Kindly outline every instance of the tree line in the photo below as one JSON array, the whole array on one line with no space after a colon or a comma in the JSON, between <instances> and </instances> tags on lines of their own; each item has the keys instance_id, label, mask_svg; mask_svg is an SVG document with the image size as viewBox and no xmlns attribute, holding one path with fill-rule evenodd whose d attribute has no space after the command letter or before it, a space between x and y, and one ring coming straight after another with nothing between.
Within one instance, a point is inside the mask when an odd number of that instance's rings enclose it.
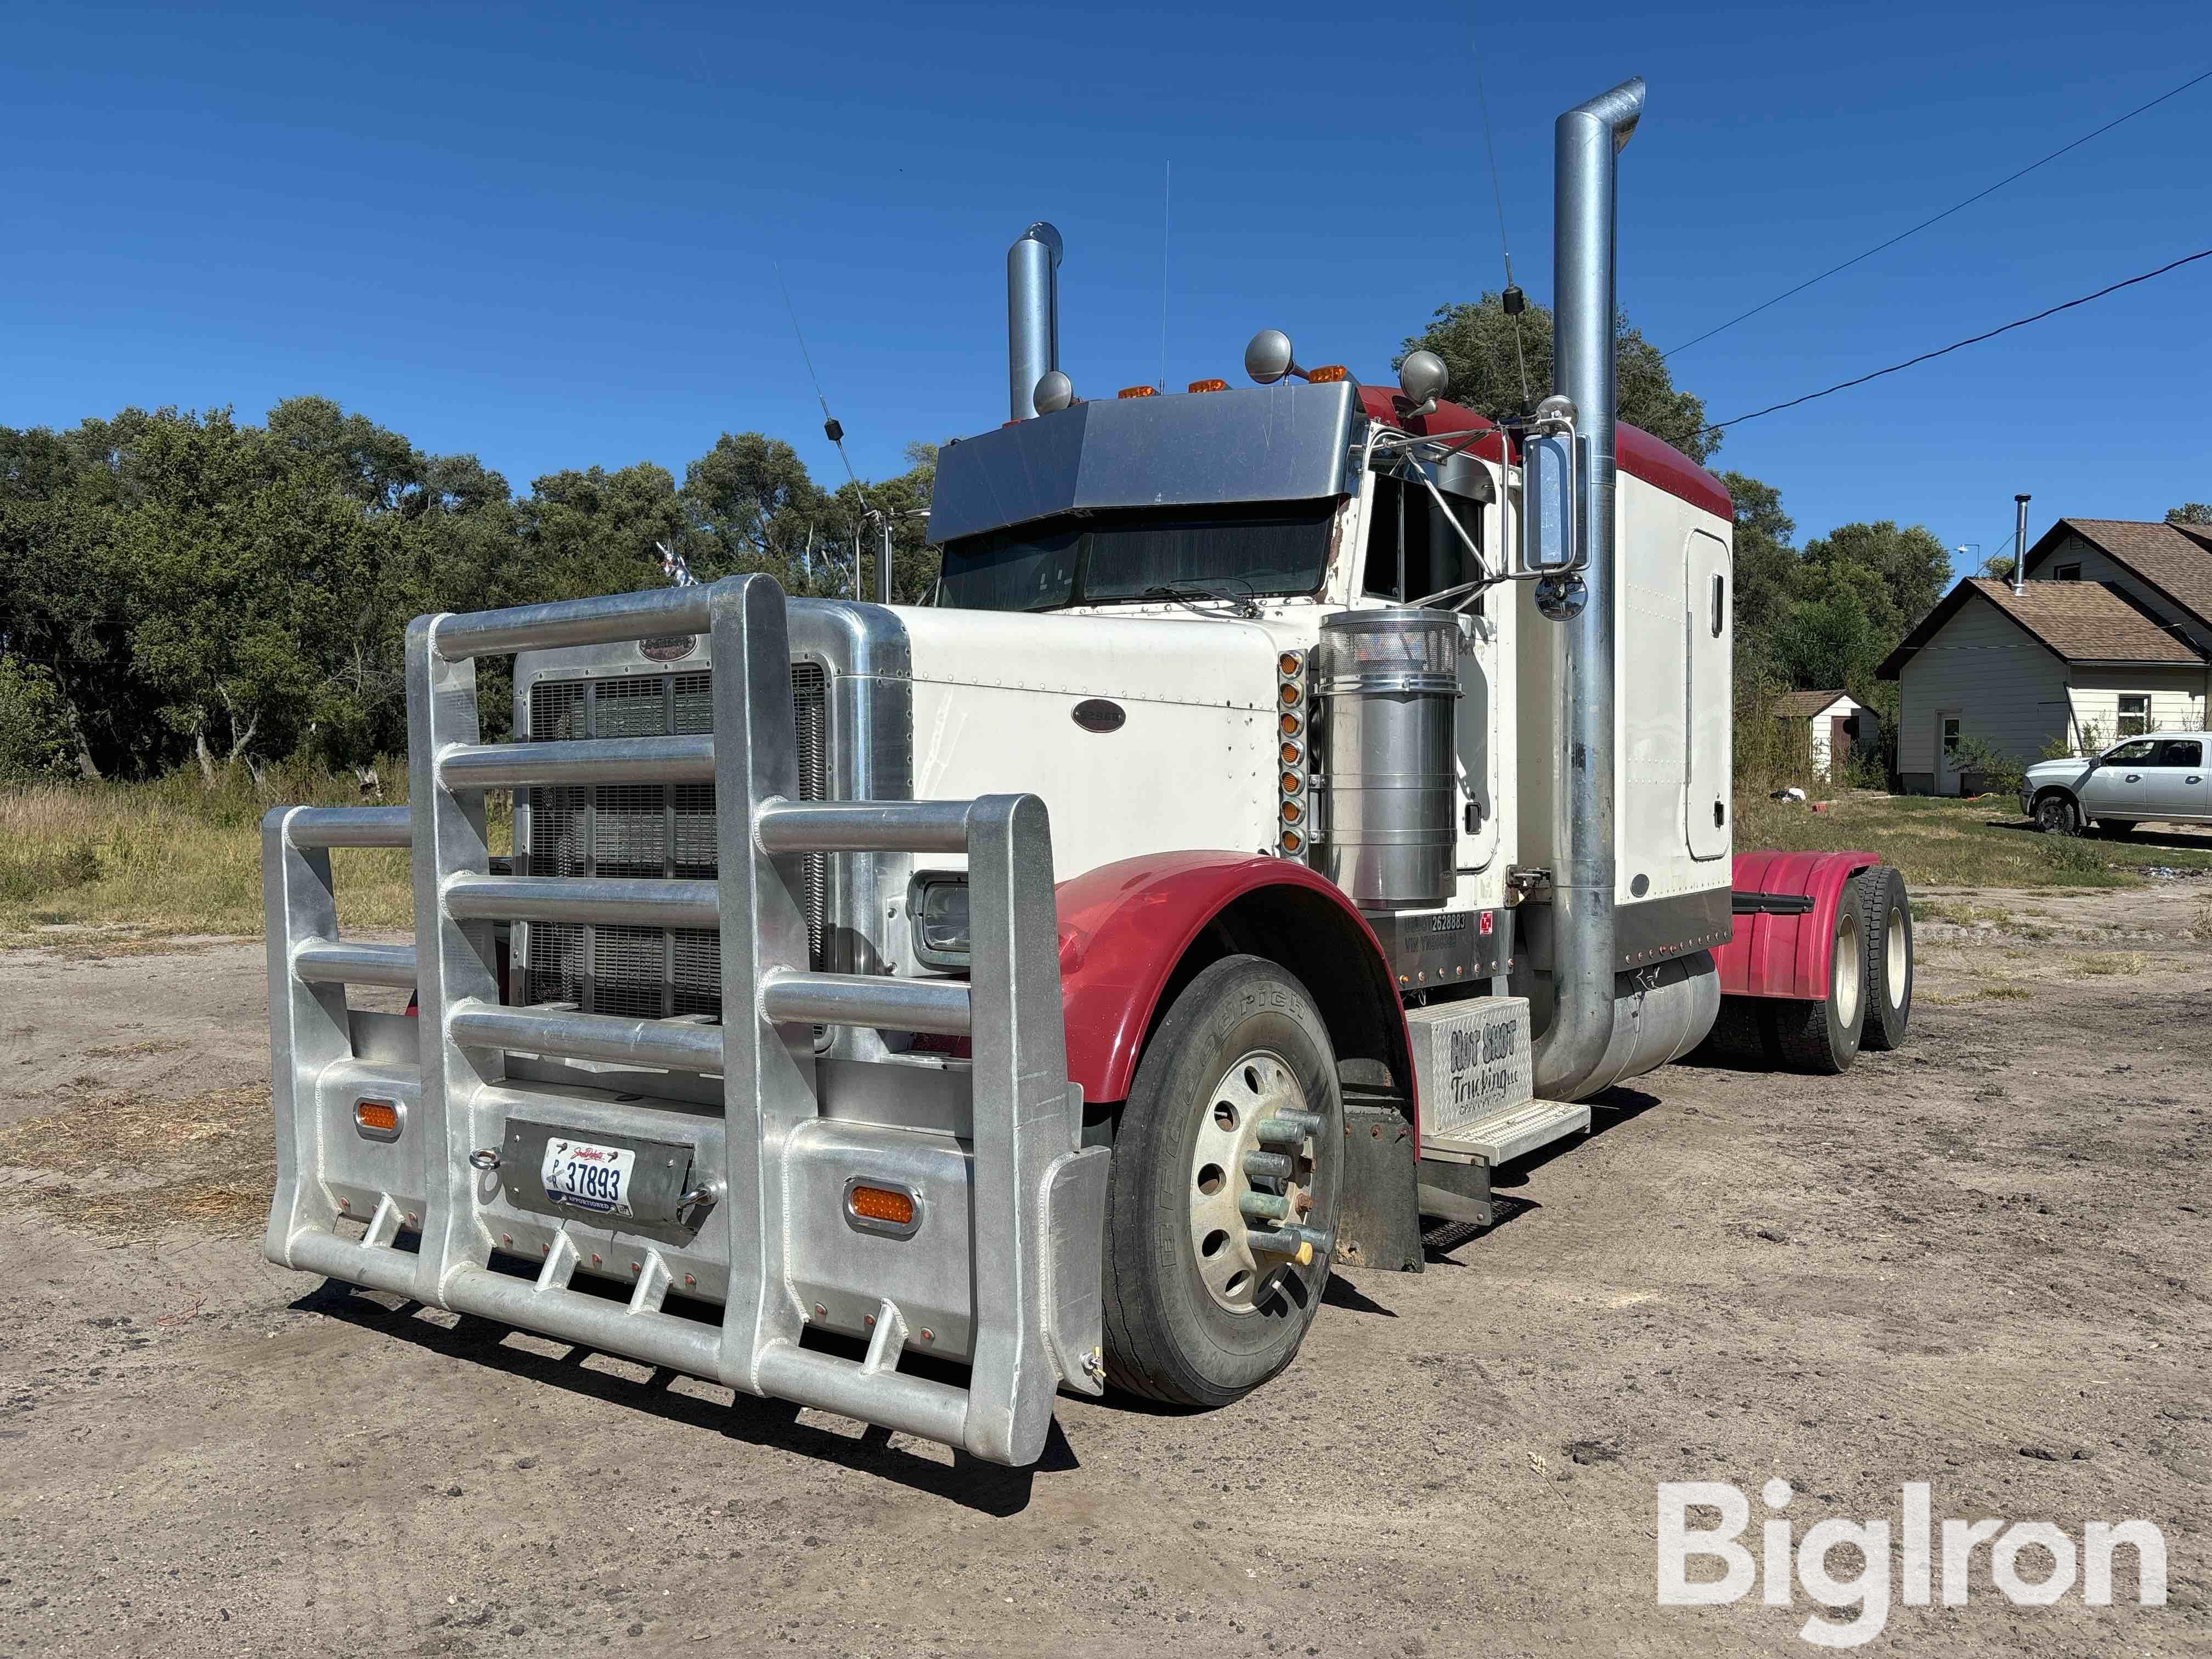
<instances>
[{"instance_id":1,"label":"tree line","mask_svg":"<svg viewBox=\"0 0 2212 1659\"><path fill-rule=\"evenodd\" d=\"M923 520L934 473L934 445L908 445L908 470L892 477L824 489L787 441L760 433L725 433L678 478L653 462L550 472L520 494L471 454L439 455L319 396L282 401L258 427L226 410L131 410L67 430L0 428L0 775L146 776L193 765L206 777L286 757L338 768L404 750L404 628L415 615L545 601L660 586L665 549L701 580L765 571L798 595L850 592L855 539L874 557L876 511L893 525L895 597L919 600L937 574ZM1948 585L1948 555L1929 532L1884 520L1845 526L1799 546L1777 489L1738 472L1719 473L1735 501L1738 680L1747 698L1788 688L1842 687L1877 709L1894 705L1872 669ZM1443 308L1402 348L1436 350L1451 368L1454 398L1496 419L1528 412L1551 380L1552 317L1539 305L1510 314L1497 294ZM1698 397L1674 385L1663 358L1621 318L1620 415L1704 462L1720 447ZM500 734L509 714L504 681L491 673L481 696L488 732Z\"/></svg>"}]
</instances>

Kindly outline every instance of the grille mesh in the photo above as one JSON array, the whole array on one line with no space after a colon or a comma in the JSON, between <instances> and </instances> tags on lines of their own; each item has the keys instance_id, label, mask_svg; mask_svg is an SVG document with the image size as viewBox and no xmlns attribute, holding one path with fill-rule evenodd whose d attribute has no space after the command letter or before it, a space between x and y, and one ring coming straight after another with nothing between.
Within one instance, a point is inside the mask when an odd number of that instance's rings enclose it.
<instances>
[{"instance_id":1,"label":"grille mesh","mask_svg":"<svg viewBox=\"0 0 2212 1659\"><path fill-rule=\"evenodd\" d=\"M527 843L520 848L530 874L565 878L711 879L717 874L715 790L712 784L532 787ZM526 1001L574 1003L585 1012L647 1018L720 1011L719 936L714 932L530 923L524 979ZM710 672L591 680L540 680L530 690L530 735L532 742L704 733L713 731ZM802 662L791 667L801 799L825 799L828 782L827 678L820 665ZM804 861L803 893L811 964L823 967L826 916L827 854L813 854Z\"/></svg>"}]
</instances>

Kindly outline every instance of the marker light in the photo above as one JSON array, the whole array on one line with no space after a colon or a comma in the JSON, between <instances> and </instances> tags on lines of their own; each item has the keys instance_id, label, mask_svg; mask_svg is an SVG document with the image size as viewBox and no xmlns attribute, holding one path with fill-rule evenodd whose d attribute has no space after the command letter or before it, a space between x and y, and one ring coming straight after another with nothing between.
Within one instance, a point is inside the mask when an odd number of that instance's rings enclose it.
<instances>
[{"instance_id":1,"label":"marker light","mask_svg":"<svg viewBox=\"0 0 2212 1659\"><path fill-rule=\"evenodd\" d=\"M1192 393L1219 392L1229 389L1229 382L1221 379L1207 379L1189 382L1188 391Z\"/></svg>"},{"instance_id":2,"label":"marker light","mask_svg":"<svg viewBox=\"0 0 2212 1659\"><path fill-rule=\"evenodd\" d=\"M1301 729L1301 723L1297 716L1292 714L1285 713L1279 717L1279 729L1285 737L1295 737Z\"/></svg>"},{"instance_id":3,"label":"marker light","mask_svg":"<svg viewBox=\"0 0 2212 1659\"><path fill-rule=\"evenodd\" d=\"M1309 384L1320 384L1340 382L1348 379L1348 372L1345 365L1324 365L1308 371L1305 377Z\"/></svg>"},{"instance_id":4,"label":"marker light","mask_svg":"<svg viewBox=\"0 0 2212 1659\"><path fill-rule=\"evenodd\" d=\"M1296 653L1284 653L1279 658L1279 671L1284 677L1295 677L1301 672L1302 658Z\"/></svg>"},{"instance_id":5,"label":"marker light","mask_svg":"<svg viewBox=\"0 0 2212 1659\"><path fill-rule=\"evenodd\" d=\"M1281 833L1280 844L1284 851L1290 853L1297 853L1303 845L1302 836L1294 830L1286 829Z\"/></svg>"},{"instance_id":6,"label":"marker light","mask_svg":"<svg viewBox=\"0 0 2212 1659\"><path fill-rule=\"evenodd\" d=\"M1281 805L1281 819L1286 823L1296 823L1302 816L1301 809L1296 802L1285 800Z\"/></svg>"},{"instance_id":7,"label":"marker light","mask_svg":"<svg viewBox=\"0 0 2212 1659\"><path fill-rule=\"evenodd\" d=\"M1280 745L1280 758L1285 766L1295 766L1300 764L1303 757L1302 750L1298 744L1285 742Z\"/></svg>"},{"instance_id":8,"label":"marker light","mask_svg":"<svg viewBox=\"0 0 2212 1659\"><path fill-rule=\"evenodd\" d=\"M1286 683L1281 685L1279 691L1280 701L1285 705L1295 705L1302 700L1300 688L1294 684Z\"/></svg>"},{"instance_id":9,"label":"marker light","mask_svg":"<svg viewBox=\"0 0 2212 1659\"><path fill-rule=\"evenodd\" d=\"M403 1122L403 1113L398 1103L387 1098L358 1098L353 1113L357 1130L365 1139L392 1142L399 1138Z\"/></svg>"},{"instance_id":10,"label":"marker light","mask_svg":"<svg viewBox=\"0 0 2212 1659\"><path fill-rule=\"evenodd\" d=\"M910 1194L887 1188L862 1185L853 1187L848 1200L854 1213L860 1218L902 1227L912 1224L915 1213L914 1200Z\"/></svg>"},{"instance_id":11,"label":"marker light","mask_svg":"<svg viewBox=\"0 0 2212 1659\"><path fill-rule=\"evenodd\" d=\"M1149 398L1158 395L1157 389L1150 386L1136 386L1121 389L1116 395L1119 399Z\"/></svg>"},{"instance_id":12,"label":"marker light","mask_svg":"<svg viewBox=\"0 0 2212 1659\"><path fill-rule=\"evenodd\" d=\"M1302 779L1295 773L1285 771L1280 777L1280 788L1285 794L1294 794L1303 787Z\"/></svg>"}]
</instances>

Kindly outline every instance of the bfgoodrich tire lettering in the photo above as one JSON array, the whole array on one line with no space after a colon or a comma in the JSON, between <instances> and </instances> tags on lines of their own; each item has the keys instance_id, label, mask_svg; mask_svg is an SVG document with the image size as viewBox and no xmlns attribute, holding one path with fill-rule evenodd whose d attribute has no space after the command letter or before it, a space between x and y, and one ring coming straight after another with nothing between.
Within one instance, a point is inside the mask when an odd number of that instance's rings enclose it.
<instances>
[{"instance_id":1,"label":"bfgoodrich tire lettering","mask_svg":"<svg viewBox=\"0 0 2212 1659\"><path fill-rule=\"evenodd\" d=\"M1241 1312L1224 1305L1202 1279L1193 1229L1192 1172L1201 1119L1214 1112L1216 1086L1239 1057L1261 1053L1279 1060L1323 1130L1311 1139L1310 1225L1326 1229L1334 1215L1341 1163L1341 1110L1335 1060L1324 1024L1305 989L1282 968L1262 958L1240 955L1208 966L1177 998L1142 1059L1116 1133L1109 1170L1103 1278L1107 1380L1126 1392L1182 1406L1209 1407L1231 1403L1280 1372L1293 1359L1320 1304L1330 1263L1322 1251L1308 1265L1276 1267L1270 1293Z\"/></svg>"}]
</instances>

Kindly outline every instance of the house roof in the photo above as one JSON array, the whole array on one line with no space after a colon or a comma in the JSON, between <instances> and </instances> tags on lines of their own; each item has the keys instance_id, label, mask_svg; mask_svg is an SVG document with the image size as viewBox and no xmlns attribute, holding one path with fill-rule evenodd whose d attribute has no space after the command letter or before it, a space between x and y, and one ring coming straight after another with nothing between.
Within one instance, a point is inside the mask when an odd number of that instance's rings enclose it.
<instances>
[{"instance_id":1,"label":"house roof","mask_svg":"<svg viewBox=\"0 0 2212 1659\"><path fill-rule=\"evenodd\" d=\"M2067 662L2191 665L2205 659L2106 583L2030 580L2016 595L2007 583L1984 578L1961 581L1878 667L1878 678L1895 680L1906 662L1924 647L1972 598L1979 597L1993 605L2030 639Z\"/></svg>"},{"instance_id":2,"label":"house roof","mask_svg":"<svg viewBox=\"0 0 2212 1659\"><path fill-rule=\"evenodd\" d=\"M1815 718L1838 702L1850 700L1847 690L1838 690L1796 691L1782 694L1775 698L1771 707L1772 714L1778 718Z\"/></svg>"},{"instance_id":3,"label":"house roof","mask_svg":"<svg viewBox=\"0 0 2212 1659\"><path fill-rule=\"evenodd\" d=\"M2212 540L2202 531L2195 532L2163 522L2060 519L2027 553L2027 574L2034 580L2039 566L2070 532L2086 539L2185 610L2197 624L2212 630Z\"/></svg>"}]
</instances>

